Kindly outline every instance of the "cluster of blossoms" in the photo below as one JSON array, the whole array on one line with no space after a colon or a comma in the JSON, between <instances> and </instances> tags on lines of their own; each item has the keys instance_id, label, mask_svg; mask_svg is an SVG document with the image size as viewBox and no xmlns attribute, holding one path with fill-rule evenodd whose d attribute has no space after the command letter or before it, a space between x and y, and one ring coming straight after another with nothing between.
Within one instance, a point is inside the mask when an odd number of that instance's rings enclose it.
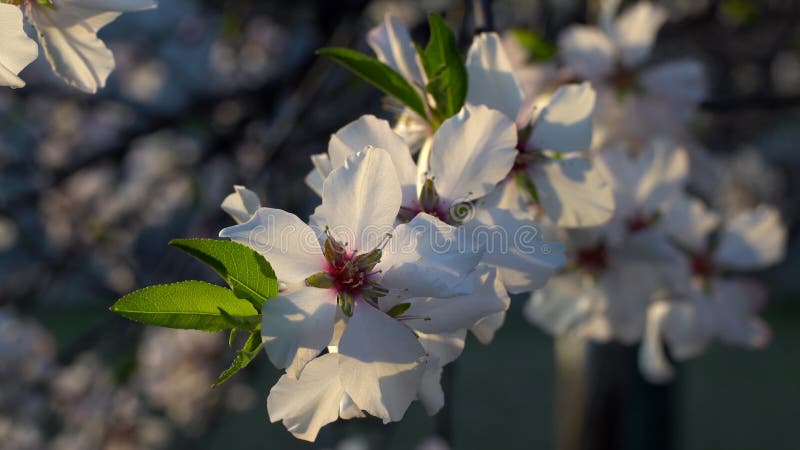
<instances>
[{"instance_id":1,"label":"cluster of blossoms","mask_svg":"<svg viewBox=\"0 0 800 450\"><path fill-rule=\"evenodd\" d=\"M762 269L782 261L787 233L776 208L762 203L749 209L712 211L704 200L690 195L690 171L691 151L708 160L686 130L686 122L705 95L705 80L700 62L688 59L646 65L658 29L668 18L665 10L648 2L635 3L616 17L618 1L603 1L599 27L575 26L566 29L559 38L558 49L567 79L587 79L598 92L592 160L612 187L616 207L610 220L605 225L577 230L556 229L552 232L566 241L568 261L562 273L552 279L545 289L533 293L525 311L529 320L556 335L571 335L603 342L612 340L628 344L639 344L641 373L652 382L666 382L674 376L670 361L680 361L700 354L713 339L751 348L763 348L770 340L769 328L756 314L765 300L765 291L757 282L743 277L744 272ZM713 161L692 170L691 178L707 178L719 167Z\"/></svg>"},{"instance_id":2,"label":"cluster of blossoms","mask_svg":"<svg viewBox=\"0 0 800 450\"><path fill-rule=\"evenodd\" d=\"M23 87L26 83L17 75L38 57L38 46L24 31L23 15L32 25L53 71L69 85L85 92L94 93L104 85L115 64L113 55L96 33L124 12L139 11L157 7L155 0L1 0L0 5L0 39L3 43L3 48L0 52L0 86Z\"/></svg>"},{"instance_id":3,"label":"cluster of blossoms","mask_svg":"<svg viewBox=\"0 0 800 450\"><path fill-rule=\"evenodd\" d=\"M389 16L368 38L379 59L416 86L427 100L426 117L406 108L395 127L373 116L363 116L332 135L327 153L312 156L314 168L305 181L323 199L307 224L288 212L262 207L255 193L240 186L221 206L240 224L223 230L220 235L255 249L271 262L282 291L263 305L261 334L271 362L287 371L268 396L270 420L281 420L295 436L313 441L323 424L370 414L386 422L400 420L411 402L417 398L431 415L441 408L445 400L439 384L442 368L460 355L468 331L487 344L504 321L510 294L539 290L565 261L563 244L542 240L540 225L531 213L507 207L508 202L525 203L534 192L548 221L570 227L602 224L612 216L614 200L611 187L585 156L591 144L594 91L588 84L567 85L545 100L541 108L521 90L497 33L477 35L467 57L466 68L470 81L464 105L454 116L438 121L434 101L421 87L431 83L404 24Z\"/></svg>"},{"instance_id":4,"label":"cluster of blossoms","mask_svg":"<svg viewBox=\"0 0 800 450\"><path fill-rule=\"evenodd\" d=\"M647 2L637 3L616 18L617 1L604 2L599 27L575 26L563 31L558 48L566 69L546 83L555 89L542 89L542 77L530 77L531 68L509 55L499 34L485 32L475 37L464 63L469 81L464 108L439 123L435 98L422 89L432 81L403 24L391 16L369 33L369 42L379 59L419 89L426 103L425 115L406 106L394 126L372 116L363 116L332 135L327 153L315 155L307 183L323 199L307 225L284 211L262 208L254 193L240 187L222 205L240 224L219 234L254 248L272 262L283 288L279 297L264 304L262 333L270 359L287 373L271 391L267 405L272 421L281 420L298 438L313 439L324 423L371 414L387 422L399 420L412 400L419 399L431 414L444 404L439 381L442 367L459 356L467 329L488 343L503 320L510 293L533 292L525 311L530 320L555 334L571 334L594 340L641 344L641 369L651 381L667 381L673 373L663 344L677 361L699 354L713 338L757 348L769 342L769 328L754 315L764 296L753 282L728 276L729 272L763 268L782 259L786 233L774 208L765 205L724 218L687 193L689 155L680 142L686 138L685 123L705 93L702 66L691 59L645 66L659 27L666 21L666 11ZM528 229L538 244L527 247L513 238ZM544 233L566 244L540 242ZM508 245L499 245L491 236L504 236Z\"/></svg>"},{"instance_id":5,"label":"cluster of blossoms","mask_svg":"<svg viewBox=\"0 0 800 450\"><path fill-rule=\"evenodd\" d=\"M565 30L557 43L562 69L538 69L519 57L520 48L492 31L476 35L464 60L451 32L437 15L431 15L431 39L425 49L416 46L402 21L389 16L367 36L377 59L345 49L320 50L404 104L393 124L368 114L333 133L326 152L313 155L306 183L322 199L307 222L284 210L263 207L256 193L238 185L221 206L238 223L218 233L225 240L182 240L173 244L212 267L232 289L194 281L146 288L122 298L112 309L130 318L156 325L212 331L231 330L231 344L241 329L251 335L217 385L248 364L263 347L271 362L285 373L271 389L266 403L271 421L281 421L294 436L313 442L323 426L337 420L373 416L386 423L401 420L412 401L419 400L430 415L445 404L440 378L444 367L460 356L468 333L488 344L502 325L513 294L531 293L525 316L552 333L640 345L642 372L654 382L671 377L670 357L679 360L699 354L713 338L753 347L766 345L770 331L754 313L763 296L755 284L730 274L772 265L782 259L786 233L776 209L762 204L751 210L714 212L688 193L690 155L685 123L706 93L701 65L689 60L648 65L649 53L667 12L647 2L636 3L617 17L618 1L603 1L599 27L577 26ZM56 14L62 4L26 4L27 9ZM13 70L22 59L3 64Z\"/></svg>"}]
</instances>

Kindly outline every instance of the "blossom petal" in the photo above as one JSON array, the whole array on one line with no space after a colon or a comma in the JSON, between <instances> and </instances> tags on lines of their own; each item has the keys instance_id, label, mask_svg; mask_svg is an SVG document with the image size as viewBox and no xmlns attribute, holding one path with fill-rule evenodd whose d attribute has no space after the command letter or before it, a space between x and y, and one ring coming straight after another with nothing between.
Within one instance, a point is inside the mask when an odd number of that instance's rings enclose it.
<instances>
[{"instance_id":1,"label":"blossom petal","mask_svg":"<svg viewBox=\"0 0 800 450\"><path fill-rule=\"evenodd\" d=\"M583 79L593 81L602 79L612 72L616 55L614 45L600 29L595 27L579 25L572 25L560 34L558 41L559 55L570 69Z\"/></svg>"},{"instance_id":2,"label":"blossom petal","mask_svg":"<svg viewBox=\"0 0 800 450\"><path fill-rule=\"evenodd\" d=\"M0 86L9 86L13 88L23 87L26 83L16 75L38 57L38 47L34 41L28 37L24 31L23 16L20 7L7 4L0 4L0 40L3 44L3 50L0 56Z\"/></svg>"},{"instance_id":3,"label":"blossom petal","mask_svg":"<svg viewBox=\"0 0 800 450\"><path fill-rule=\"evenodd\" d=\"M428 138L434 134L430 124L415 112L405 106L401 113L396 117L393 131L399 135L410 148L413 153L417 153Z\"/></svg>"},{"instance_id":4,"label":"blossom petal","mask_svg":"<svg viewBox=\"0 0 800 450\"><path fill-rule=\"evenodd\" d=\"M256 193L240 185L234 185L235 192L227 196L221 204L221 208L226 212L239 224L246 222L250 219L261 206L260 199Z\"/></svg>"},{"instance_id":5,"label":"blossom petal","mask_svg":"<svg viewBox=\"0 0 800 450\"><path fill-rule=\"evenodd\" d=\"M597 288L595 281L587 275L577 272L556 276L543 288L533 292L523 311L527 320L541 327L551 334L561 336L567 335L582 338L589 338L603 341L609 339L611 335L610 325L601 313L603 305L603 295Z\"/></svg>"},{"instance_id":6,"label":"blossom petal","mask_svg":"<svg viewBox=\"0 0 800 450\"><path fill-rule=\"evenodd\" d=\"M461 329L469 329L484 317L507 310L510 300L503 284L497 273L497 269L482 263L464 282L472 285L472 293L467 295L448 298L420 298L411 300L409 309L400 318L405 324L416 331L431 333L454 332Z\"/></svg>"},{"instance_id":7,"label":"blossom petal","mask_svg":"<svg viewBox=\"0 0 800 450\"><path fill-rule=\"evenodd\" d=\"M319 171L313 168L306 176L304 180L307 186L316 194L321 197L324 183L324 179Z\"/></svg>"},{"instance_id":8,"label":"blossom petal","mask_svg":"<svg viewBox=\"0 0 800 450\"><path fill-rule=\"evenodd\" d=\"M120 13L106 12L84 8L67 3L61 3L55 10L39 5L34 5L29 10L29 18L36 29L45 54L55 73L69 85L88 93L96 93L98 89L103 88L109 75L115 66L113 55L102 40L97 37L97 32L104 26L118 17Z\"/></svg>"},{"instance_id":9,"label":"blossom petal","mask_svg":"<svg viewBox=\"0 0 800 450\"><path fill-rule=\"evenodd\" d=\"M614 214L615 201L611 184L606 180L601 171L586 158L567 158L559 160L549 160L534 165L528 172L535 187L540 201L549 218L561 227L570 228L596 226L606 223Z\"/></svg>"},{"instance_id":10,"label":"blossom petal","mask_svg":"<svg viewBox=\"0 0 800 450\"><path fill-rule=\"evenodd\" d=\"M621 62L625 67L632 68L642 63L649 55L654 43L657 33L668 17L667 11L663 7L655 5L647 1L642 1L630 6L618 17L614 29L613 37L619 49Z\"/></svg>"},{"instance_id":11,"label":"blossom petal","mask_svg":"<svg viewBox=\"0 0 800 450\"><path fill-rule=\"evenodd\" d=\"M305 178L305 181L308 187L312 189L318 196L322 197L324 181L333 169L333 167L328 154L325 153L311 155L311 160L314 167Z\"/></svg>"},{"instance_id":12,"label":"blossom petal","mask_svg":"<svg viewBox=\"0 0 800 450\"><path fill-rule=\"evenodd\" d=\"M535 121L528 145L532 148L540 150L550 150L561 152L585 151L591 147L593 126L592 117L596 99L596 93L588 82L580 84L572 84L563 86L558 89L548 104L542 110Z\"/></svg>"},{"instance_id":13,"label":"blossom petal","mask_svg":"<svg viewBox=\"0 0 800 450\"><path fill-rule=\"evenodd\" d=\"M327 266L315 231L293 214L281 210L270 208L260 208L247 222L223 229L219 235L249 247L261 254L270 262L280 282L290 284L302 283L308 276L324 270Z\"/></svg>"},{"instance_id":14,"label":"blossom petal","mask_svg":"<svg viewBox=\"0 0 800 450\"><path fill-rule=\"evenodd\" d=\"M269 300L262 306L263 319L261 332L266 352L274 365L281 369L288 368L287 374L296 379L308 362L326 348L332 339L336 314L336 292L331 289L323 289L305 286Z\"/></svg>"},{"instance_id":15,"label":"blossom petal","mask_svg":"<svg viewBox=\"0 0 800 450\"><path fill-rule=\"evenodd\" d=\"M361 418L366 417L359 407L355 404L348 394L344 394L340 403L339 416L344 420L349 420L355 418ZM338 363L336 368L338 371Z\"/></svg>"},{"instance_id":16,"label":"blossom petal","mask_svg":"<svg viewBox=\"0 0 800 450\"><path fill-rule=\"evenodd\" d=\"M651 382L660 383L671 381L674 375L671 363L664 353L664 344L668 347L672 358L678 361L683 361L698 355L708 347L715 332L716 314L702 288L696 287L686 301L656 301L648 308L647 319L647 328L640 351L639 365L643 373Z\"/></svg>"},{"instance_id":17,"label":"blossom petal","mask_svg":"<svg viewBox=\"0 0 800 450\"><path fill-rule=\"evenodd\" d=\"M662 220L664 229L684 248L694 253L699 253L706 250L708 236L720 223L719 217L715 212L708 210L700 200L682 194L672 202Z\"/></svg>"},{"instance_id":18,"label":"blossom petal","mask_svg":"<svg viewBox=\"0 0 800 450\"><path fill-rule=\"evenodd\" d=\"M766 347L771 339L771 332L768 324L758 317L756 313L766 300L766 293L763 287L755 281L744 279L724 279L718 278L712 280L711 290L713 297L707 300L707 304L714 319L716 335L723 341L729 344L758 349Z\"/></svg>"},{"instance_id":19,"label":"blossom petal","mask_svg":"<svg viewBox=\"0 0 800 450\"><path fill-rule=\"evenodd\" d=\"M400 420L410 404L416 397L426 365L425 352L410 329L365 302L357 302L339 343L340 361L340 379L347 393L360 408L372 415L383 419L384 423Z\"/></svg>"},{"instance_id":20,"label":"blossom petal","mask_svg":"<svg viewBox=\"0 0 800 450\"><path fill-rule=\"evenodd\" d=\"M708 86L703 66L699 61L692 59L678 59L656 65L643 70L638 80L644 88L648 95L656 96L660 99L671 103L680 102L690 104L699 103L707 97Z\"/></svg>"},{"instance_id":21,"label":"blossom petal","mask_svg":"<svg viewBox=\"0 0 800 450\"><path fill-rule=\"evenodd\" d=\"M506 312L499 312L486 317L477 322L474 326L470 328L471 333L483 344L487 345L492 342L497 331L503 325L506 316Z\"/></svg>"},{"instance_id":22,"label":"blossom petal","mask_svg":"<svg viewBox=\"0 0 800 450\"><path fill-rule=\"evenodd\" d=\"M348 158L343 166L336 168L324 181L322 204L315 210L313 222L329 229L331 235L341 242L353 253L358 253L370 251L378 246L392 230L401 204L402 194L395 167L388 153L384 150L377 148L360 152Z\"/></svg>"},{"instance_id":23,"label":"blossom petal","mask_svg":"<svg viewBox=\"0 0 800 450\"><path fill-rule=\"evenodd\" d=\"M439 365L434 366L429 366L425 372L422 378L418 394L418 398L429 416L435 415L445 404L444 392L441 386L441 379L443 368Z\"/></svg>"},{"instance_id":24,"label":"blossom petal","mask_svg":"<svg viewBox=\"0 0 800 450\"><path fill-rule=\"evenodd\" d=\"M394 132L388 122L371 115L364 115L339 130L331 136L328 147L332 168L337 168L344 165L346 159L368 147L373 147L385 150L390 156L395 168L403 190L403 204L407 204L416 199L416 184L417 168L412 158L409 147L400 135Z\"/></svg>"},{"instance_id":25,"label":"blossom petal","mask_svg":"<svg viewBox=\"0 0 800 450\"><path fill-rule=\"evenodd\" d=\"M383 23L370 31L367 38L369 44L380 60L399 73L414 85L421 87L427 86L427 81L422 66L421 61L407 28L403 22L397 18L387 15Z\"/></svg>"},{"instance_id":26,"label":"blossom petal","mask_svg":"<svg viewBox=\"0 0 800 450\"><path fill-rule=\"evenodd\" d=\"M466 59L466 65L469 82L467 97L467 102L476 105L484 105L502 112L511 120L516 120L524 99L524 93L516 79L513 67L504 49L500 37L495 32L486 32L474 37Z\"/></svg>"},{"instance_id":27,"label":"blossom petal","mask_svg":"<svg viewBox=\"0 0 800 450\"><path fill-rule=\"evenodd\" d=\"M472 284L462 282L466 276L472 272L482 257L482 251L469 243L459 233L463 231L425 213L420 213L411 222L397 226L390 242L384 251L381 261L376 268L382 271L382 285L403 298L420 297L448 297L472 293Z\"/></svg>"},{"instance_id":28,"label":"blossom petal","mask_svg":"<svg viewBox=\"0 0 800 450\"><path fill-rule=\"evenodd\" d=\"M685 286L689 283L685 257L669 245L668 240L654 234L649 236L640 233L635 237L644 242L633 244L624 243L626 247L638 247L634 249L615 250L607 268L599 278L598 284L604 295L604 317L610 323L614 338L626 344L631 344L640 341L645 330L647 309L653 296L662 289L668 289L677 286ZM663 247L656 250L646 249L648 241L654 241L654 246ZM682 277L680 283L670 281Z\"/></svg>"},{"instance_id":29,"label":"blossom petal","mask_svg":"<svg viewBox=\"0 0 800 450\"><path fill-rule=\"evenodd\" d=\"M429 176L433 178L437 191L442 198L453 203L464 202L482 197L492 191L498 183L508 175L516 156L517 132L515 124L501 112L482 106L466 105L459 113L444 122L434 136L430 157Z\"/></svg>"},{"instance_id":30,"label":"blossom petal","mask_svg":"<svg viewBox=\"0 0 800 450\"><path fill-rule=\"evenodd\" d=\"M415 330L420 343L430 357L435 358L439 365L446 365L458 358L463 351L466 337L467 329L462 329L451 332L443 333L428 334Z\"/></svg>"},{"instance_id":31,"label":"blossom petal","mask_svg":"<svg viewBox=\"0 0 800 450\"><path fill-rule=\"evenodd\" d=\"M487 208L495 208L512 210L516 214L527 215L534 219L535 209L535 205L529 194L523 192L514 177L508 177L496 187L494 191L481 200L481 206Z\"/></svg>"},{"instance_id":32,"label":"blossom petal","mask_svg":"<svg viewBox=\"0 0 800 450\"><path fill-rule=\"evenodd\" d=\"M638 182L635 189L635 197L639 209L649 213L658 211L665 212L665 208L682 193L689 173L689 165L688 154L685 148L678 146L669 140L661 139L655 139L649 143L644 153L636 162L639 176Z\"/></svg>"},{"instance_id":33,"label":"blossom petal","mask_svg":"<svg viewBox=\"0 0 800 450\"><path fill-rule=\"evenodd\" d=\"M640 283L632 283L639 286L631 286L631 292L635 292L640 286L643 292L655 292L659 287L682 293L690 285L691 275L689 260L684 253L675 246L669 236L660 227L655 226L627 234L611 251L610 264L613 270L606 273L617 271L624 272L627 265L635 266L648 274L643 276ZM621 283L634 278L622 276L617 281ZM647 282L652 282L655 287L647 286Z\"/></svg>"},{"instance_id":34,"label":"blossom petal","mask_svg":"<svg viewBox=\"0 0 800 450\"><path fill-rule=\"evenodd\" d=\"M733 217L723 226L717 250L714 255L715 261L726 268L737 270L751 270L764 268L777 263L784 259L785 253L787 231L781 221L780 214L776 208L766 205L762 205L752 210L742 212Z\"/></svg>"},{"instance_id":35,"label":"blossom petal","mask_svg":"<svg viewBox=\"0 0 800 450\"><path fill-rule=\"evenodd\" d=\"M267 409L271 422L283 421L284 426L297 438L312 442L316 439L318 432L324 425L336 421L339 417L340 402L345 394L338 375L339 354L331 353L315 359L308 364L299 379L295 379L287 375L283 375L271 390L267 400Z\"/></svg>"},{"instance_id":36,"label":"blossom petal","mask_svg":"<svg viewBox=\"0 0 800 450\"><path fill-rule=\"evenodd\" d=\"M566 260L563 243L543 241L538 224L530 218L508 210L481 208L473 221L465 225L469 237L486 251L482 262L498 268L503 282L507 290L512 293L528 292L543 286L556 270L564 264Z\"/></svg>"},{"instance_id":37,"label":"blossom petal","mask_svg":"<svg viewBox=\"0 0 800 450\"><path fill-rule=\"evenodd\" d=\"M670 311L670 307L669 303L662 301L651 304L647 312L647 320L646 329L639 350L639 366L642 373L651 383L665 383L671 381L674 376L674 369L664 350L664 345L662 339L662 331L663 323Z\"/></svg>"}]
</instances>

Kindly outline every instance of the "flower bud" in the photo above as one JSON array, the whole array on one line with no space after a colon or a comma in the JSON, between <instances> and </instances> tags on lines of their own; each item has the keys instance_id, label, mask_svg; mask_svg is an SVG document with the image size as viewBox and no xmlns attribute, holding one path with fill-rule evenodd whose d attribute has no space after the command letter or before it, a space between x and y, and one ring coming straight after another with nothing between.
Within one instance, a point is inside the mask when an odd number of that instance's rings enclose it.
<instances>
[{"instance_id":1,"label":"flower bud","mask_svg":"<svg viewBox=\"0 0 800 450\"><path fill-rule=\"evenodd\" d=\"M310 287L322 288L325 289L333 287L334 283L334 279L333 276L326 272L318 272L310 276L305 280L305 284Z\"/></svg>"},{"instance_id":2,"label":"flower bud","mask_svg":"<svg viewBox=\"0 0 800 450\"><path fill-rule=\"evenodd\" d=\"M351 317L353 314L354 300L353 296L346 292L339 292L337 299L337 303L338 305L346 316Z\"/></svg>"},{"instance_id":3,"label":"flower bud","mask_svg":"<svg viewBox=\"0 0 800 450\"><path fill-rule=\"evenodd\" d=\"M437 193L432 179L427 179L424 183L421 190L419 198L420 207L424 211L436 211L438 208L440 199L438 193Z\"/></svg>"},{"instance_id":4,"label":"flower bud","mask_svg":"<svg viewBox=\"0 0 800 450\"><path fill-rule=\"evenodd\" d=\"M332 236L328 235L324 243L323 252L328 263L335 267L339 267L345 262L346 250L339 242L335 240Z\"/></svg>"},{"instance_id":5,"label":"flower bud","mask_svg":"<svg viewBox=\"0 0 800 450\"><path fill-rule=\"evenodd\" d=\"M358 271L365 272L371 272L374 268L380 261L382 254L382 248L376 248L371 251L367 253L361 254L355 257L352 261L354 266Z\"/></svg>"}]
</instances>

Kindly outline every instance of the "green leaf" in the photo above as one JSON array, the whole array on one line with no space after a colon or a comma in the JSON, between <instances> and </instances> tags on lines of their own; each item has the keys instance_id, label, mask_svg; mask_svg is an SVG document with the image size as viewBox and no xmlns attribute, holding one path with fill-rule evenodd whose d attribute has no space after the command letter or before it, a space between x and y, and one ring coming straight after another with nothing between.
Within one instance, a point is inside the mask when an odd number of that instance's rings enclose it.
<instances>
[{"instance_id":1,"label":"green leaf","mask_svg":"<svg viewBox=\"0 0 800 450\"><path fill-rule=\"evenodd\" d=\"M224 319L235 329L245 329L251 331L255 331L260 329L261 319L261 315L249 316L240 316L238 317L231 314L221 307L218 307L218 310Z\"/></svg>"},{"instance_id":2,"label":"green leaf","mask_svg":"<svg viewBox=\"0 0 800 450\"><path fill-rule=\"evenodd\" d=\"M531 62L542 62L551 60L556 56L557 48L553 45L549 43L540 35L523 29L511 29L511 35L528 51L528 60Z\"/></svg>"},{"instance_id":3,"label":"green leaf","mask_svg":"<svg viewBox=\"0 0 800 450\"><path fill-rule=\"evenodd\" d=\"M270 265L263 256L248 247L232 241L211 239L178 239L170 241L170 245L178 248L208 265L222 277L239 297L250 301L259 312L265 300L276 296L278 292L278 283L274 272Z\"/></svg>"},{"instance_id":4,"label":"green leaf","mask_svg":"<svg viewBox=\"0 0 800 450\"><path fill-rule=\"evenodd\" d=\"M226 381L239 371L247 366L258 354L263 346L263 344L259 333L251 333L248 339L235 357L230 367L223 372L218 378L213 385L213 387L217 387Z\"/></svg>"},{"instance_id":5,"label":"green leaf","mask_svg":"<svg viewBox=\"0 0 800 450\"><path fill-rule=\"evenodd\" d=\"M124 296L109 309L131 320L147 324L171 328L190 329L213 332L234 328L229 321L218 309L223 308L232 317L242 320L254 320L260 316L252 304L239 298L229 289L200 281L185 281L177 283L147 287Z\"/></svg>"},{"instance_id":6,"label":"green leaf","mask_svg":"<svg viewBox=\"0 0 800 450\"><path fill-rule=\"evenodd\" d=\"M436 107L442 121L458 113L465 101L467 92L467 72L454 35L447 24L439 15L433 13L429 15L430 39L427 46L421 56L424 68L429 81L426 90L431 93L436 102Z\"/></svg>"},{"instance_id":7,"label":"green leaf","mask_svg":"<svg viewBox=\"0 0 800 450\"><path fill-rule=\"evenodd\" d=\"M331 58L355 74L373 85L388 95L397 99L419 115L427 120L428 116L422 99L417 90L404 78L387 65L376 59L362 53L347 48L329 47L317 50L317 54Z\"/></svg>"}]
</instances>

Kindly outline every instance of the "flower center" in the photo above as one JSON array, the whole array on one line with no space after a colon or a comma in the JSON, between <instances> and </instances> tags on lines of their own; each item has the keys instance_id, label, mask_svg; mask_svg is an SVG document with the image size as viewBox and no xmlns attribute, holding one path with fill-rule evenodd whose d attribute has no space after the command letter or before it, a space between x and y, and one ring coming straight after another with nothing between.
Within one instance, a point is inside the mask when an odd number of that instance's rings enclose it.
<instances>
[{"instance_id":1,"label":"flower center","mask_svg":"<svg viewBox=\"0 0 800 450\"><path fill-rule=\"evenodd\" d=\"M712 259L710 255L706 253L700 253L692 255L691 265L693 274L701 278L709 278L713 274L714 270L714 264Z\"/></svg>"},{"instance_id":2,"label":"flower center","mask_svg":"<svg viewBox=\"0 0 800 450\"><path fill-rule=\"evenodd\" d=\"M627 224L628 231L631 233L636 233L647 229L651 227L658 221L660 217L660 213L656 212L657 213L647 214L638 211L635 215L628 219Z\"/></svg>"},{"instance_id":3,"label":"flower center","mask_svg":"<svg viewBox=\"0 0 800 450\"><path fill-rule=\"evenodd\" d=\"M374 249L366 253L356 254L349 254L344 246L328 234L323 247L323 253L328 263L326 270L312 275L305 280L306 286L337 290L337 302L346 315L351 316L355 299L360 298L376 306L377 300L389 292L380 286L378 275L380 271L374 269L381 259L383 247L388 243L389 235Z\"/></svg>"},{"instance_id":4,"label":"flower center","mask_svg":"<svg viewBox=\"0 0 800 450\"><path fill-rule=\"evenodd\" d=\"M582 250L578 253L577 260L577 265L580 267L585 269L590 272L595 273L602 271L607 267L607 254L606 247L604 242L600 242L593 247Z\"/></svg>"},{"instance_id":5,"label":"flower center","mask_svg":"<svg viewBox=\"0 0 800 450\"><path fill-rule=\"evenodd\" d=\"M614 73L609 77L608 81L616 90L619 97L624 97L628 94L637 92L640 88L637 81L637 75L635 71L623 67L619 65Z\"/></svg>"},{"instance_id":6,"label":"flower center","mask_svg":"<svg viewBox=\"0 0 800 450\"><path fill-rule=\"evenodd\" d=\"M472 212L472 205L468 203L460 203L449 205L440 198L436 190L432 179L427 179L423 185L418 200L407 206L401 206L398 216L398 220L405 222L409 222L420 213L427 213L448 224L457 226L471 218Z\"/></svg>"}]
</instances>

